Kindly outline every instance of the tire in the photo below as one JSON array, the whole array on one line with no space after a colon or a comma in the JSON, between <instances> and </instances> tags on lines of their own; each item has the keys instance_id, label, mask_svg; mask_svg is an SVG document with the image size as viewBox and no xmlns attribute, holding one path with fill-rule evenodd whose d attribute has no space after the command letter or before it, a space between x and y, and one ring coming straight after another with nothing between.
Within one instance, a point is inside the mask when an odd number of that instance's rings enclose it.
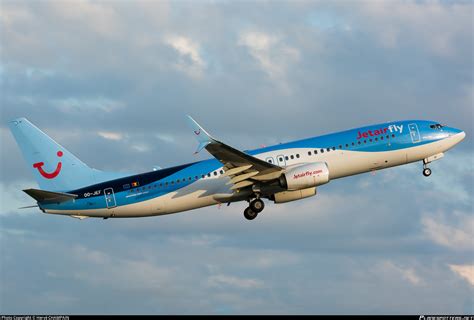
<instances>
[{"instance_id":1,"label":"tire","mask_svg":"<svg viewBox=\"0 0 474 320\"><path fill-rule=\"evenodd\" d=\"M259 213L263 210L265 206L263 201L260 199L256 199L251 202L250 203L249 208L250 206L251 210L257 213Z\"/></svg>"},{"instance_id":2,"label":"tire","mask_svg":"<svg viewBox=\"0 0 474 320\"><path fill-rule=\"evenodd\" d=\"M427 168L426 168L424 169L423 170L423 175L426 177L430 176L432 172L431 173L431 169Z\"/></svg>"},{"instance_id":3,"label":"tire","mask_svg":"<svg viewBox=\"0 0 474 320\"><path fill-rule=\"evenodd\" d=\"M258 213L253 211L250 207L249 207L244 210L244 217L248 220L252 220L256 218L258 214Z\"/></svg>"}]
</instances>

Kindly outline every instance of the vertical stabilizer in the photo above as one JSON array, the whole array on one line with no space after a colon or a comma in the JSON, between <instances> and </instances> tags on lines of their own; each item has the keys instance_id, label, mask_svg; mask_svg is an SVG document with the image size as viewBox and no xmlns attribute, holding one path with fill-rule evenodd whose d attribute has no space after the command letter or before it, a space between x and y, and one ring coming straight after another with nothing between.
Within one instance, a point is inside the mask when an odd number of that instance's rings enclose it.
<instances>
[{"instance_id":1,"label":"vertical stabilizer","mask_svg":"<svg viewBox=\"0 0 474 320\"><path fill-rule=\"evenodd\" d=\"M41 189L52 191L65 191L72 190L99 182L97 178L101 178L101 171L96 170L89 167L66 149L60 145L30 122L25 118L19 118L9 122L10 129L28 165Z\"/></svg>"}]
</instances>

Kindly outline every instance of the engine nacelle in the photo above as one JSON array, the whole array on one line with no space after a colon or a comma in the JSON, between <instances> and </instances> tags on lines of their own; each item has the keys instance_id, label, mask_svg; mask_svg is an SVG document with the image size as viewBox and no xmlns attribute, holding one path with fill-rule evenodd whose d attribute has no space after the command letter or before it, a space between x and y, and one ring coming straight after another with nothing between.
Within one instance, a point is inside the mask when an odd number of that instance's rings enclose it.
<instances>
[{"instance_id":1,"label":"engine nacelle","mask_svg":"<svg viewBox=\"0 0 474 320\"><path fill-rule=\"evenodd\" d=\"M329 171L326 163L322 162L313 163L305 164L290 168L284 173L280 177L279 179L281 187L290 190L299 190L314 187L325 184L329 182Z\"/></svg>"},{"instance_id":2,"label":"engine nacelle","mask_svg":"<svg viewBox=\"0 0 474 320\"><path fill-rule=\"evenodd\" d=\"M316 195L316 187L311 187L313 188L301 189L303 190L287 191L279 192L274 194L272 198L273 199L275 203L283 203L301 199L309 197Z\"/></svg>"}]
</instances>

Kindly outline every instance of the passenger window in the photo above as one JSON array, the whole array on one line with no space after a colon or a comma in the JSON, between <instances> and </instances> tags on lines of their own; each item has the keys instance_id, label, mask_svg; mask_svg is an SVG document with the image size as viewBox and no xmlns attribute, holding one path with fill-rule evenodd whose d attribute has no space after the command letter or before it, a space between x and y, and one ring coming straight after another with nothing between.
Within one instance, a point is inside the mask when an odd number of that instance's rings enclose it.
<instances>
[{"instance_id":1,"label":"passenger window","mask_svg":"<svg viewBox=\"0 0 474 320\"><path fill-rule=\"evenodd\" d=\"M361 143L361 141L358 141L358 145L362 144Z\"/></svg>"},{"instance_id":2,"label":"passenger window","mask_svg":"<svg viewBox=\"0 0 474 320\"><path fill-rule=\"evenodd\" d=\"M395 134L392 134L393 139L395 136Z\"/></svg>"},{"instance_id":3,"label":"passenger window","mask_svg":"<svg viewBox=\"0 0 474 320\"><path fill-rule=\"evenodd\" d=\"M332 147L332 150L335 151L336 149L336 147Z\"/></svg>"},{"instance_id":4,"label":"passenger window","mask_svg":"<svg viewBox=\"0 0 474 320\"><path fill-rule=\"evenodd\" d=\"M324 149L320 149L320 153L324 153Z\"/></svg>"},{"instance_id":5,"label":"passenger window","mask_svg":"<svg viewBox=\"0 0 474 320\"><path fill-rule=\"evenodd\" d=\"M314 150L314 151L315 156L318 152L317 150Z\"/></svg>"},{"instance_id":6,"label":"passenger window","mask_svg":"<svg viewBox=\"0 0 474 320\"><path fill-rule=\"evenodd\" d=\"M326 151L329 152L332 150L329 148L327 148Z\"/></svg>"},{"instance_id":7,"label":"passenger window","mask_svg":"<svg viewBox=\"0 0 474 320\"><path fill-rule=\"evenodd\" d=\"M166 181L165 186L168 186L168 182L167 183Z\"/></svg>"},{"instance_id":8,"label":"passenger window","mask_svg":"<svg viewBox=\"0 0 474 320\"><path fill-rule=\"evenodd\" d=\"M364 140L364 144L367 143L367 140Z\"/></svg>"},{"instance_id":9,"label":"passenger window","mask_svg":"<svg viewBox=\"0 0 474 320\"><path fill-rule=\"evenodd\" d=\"M378 141L378 138L375 138L375 141Z\"/></svg>"},{"instance_id":10,"label":"passenger window","mask_svg":"<svg viewBox=\"0 0 474 320\"><path fill-rule=\"evenodd\" d=\"M285 156L285 160L288 161L289 160L288 156Z\"/></svg>"},{"instance_id":11,"label":"passenger window","mask_svg":"<svg viewBox=\"0 0 474 320\"><path fill-rule=\"evenodd\" d=\"M348 148L350 146L347 144L345 144L345 147Z\"/></svg>"},{"instance_id":12,"label":"passenger window","mask_svg":"<svg viewBox=\"0 0 474 320\"><path fill-rule=\"evenodd\" d=\"M289 158L294 159L294 156L292 155L289 156L291 157Z\"/></svg>"},{"instance_id":13,"label":"passenger window","mask_svg":"<svg viewBox=\"0 0 474 320\"><path fill-rule=\"evenodd\" d=\"M208 172L207 177L211 177L211 174L209 173Z\"/></svg>"},{"instance_id":14,"label":"passenger window","mask_svg":"<svg viewBox=\"0 0 474 320\"><path fill-rule=\"evenodd\" d=\"M372 142L374 140L370 139L369 138L369 142Z\"/></svg>"},{"instance_id":15,"label":"passenger window","mask_svg":"<svg viewBox=\"0 0 474 320\"><path fill-rule=\"evenodd\" d=\"M300 158L300 155L298 154L296 154L296 158Z\"/></svg>"},{"instance_id":16,"label":"passenger window","mask_svg":"<svg viewBox=\"0 0 474 320\"><path fill-rule=\"evenodd\" d=\"M339 149L342 149L342 145L339 145Z\"/></svg>"},{"instance_id":17,"label":"passenger window","mask_svg":"<svg viewBox=\"0 0 474 320\"><path fill-rule=\"evenodd\" d=\"M217 176L217 172L215 170L214 172L214 176Z\"/></svg>"},{"instance_id":18,"label":"passenger window","mask_svg":"<svg viewBox=\"0 0 474 320\"><path fill-rule=\"evenodd\" d=\"M382 136L381 135L380 140L383 140L385 138Z\"/></svg>"},{"instance_id":19,"label":"passenger window","mask_svg":"<svg viewBox=\"0 0 474 320\"><path fill-rule=\"evenodd\" d=\"M356 143L352 142L352 146L356 145L354 144Z\"/></svg>"},{"instance_id":20,"label":"passenger window","mask_svg":"<svg viewBox=\"0 0 474 320\"><path fill-rule=\"evenodd\" d=\"M279 159L280 162L283 162L283 158L281 156Z\"/></svg>"},{"instance_id":21,"label":"passenger window","mask_svg":"<svg viewBox=\"0 0 474 320\"><path fill-rule=\"evenodd\" d=\"M308 155L311 156L312 152L310 151L308 151Z\"/></svg>"},{"instance_id":22,"label":"passenger window","mask_svg":"<svg viewBox=\"0 0 474 320\"><path fill-rule=\"evenodd\" d=\"M223 170L220 170L220 174L223 174L224 173Z\"/></svg>"}]
</instances>

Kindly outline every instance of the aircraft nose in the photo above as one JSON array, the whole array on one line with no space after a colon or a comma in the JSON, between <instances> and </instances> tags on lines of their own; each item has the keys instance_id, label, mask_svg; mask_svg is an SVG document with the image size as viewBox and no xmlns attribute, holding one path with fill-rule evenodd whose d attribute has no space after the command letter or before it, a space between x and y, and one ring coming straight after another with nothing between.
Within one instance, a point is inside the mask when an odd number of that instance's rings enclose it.
<instances>
[{"instance_id":1,"label":"aircraft nose","mask_svg":"<svg viewBox=\"0 0 474 320\"><path fill-rule=\"evenodd\" d=\"M457 144L461 142L465 137L466 136L465 132L461 130L455 129L455 130L451 136L455 140L455 144Z\"/></svg>"},{"instance_id":2,"label":"aircraft nose","mask_svg":"<svg viewBox=\"0 0 474 320\"><path fill-rule=\"evenodd\" d=\"M452 127L448 128L447 129L447 130L450 136L455 136L459 138L464 139L465 135L465 132L462 130Z\"/></svg>"}]
</instances>

